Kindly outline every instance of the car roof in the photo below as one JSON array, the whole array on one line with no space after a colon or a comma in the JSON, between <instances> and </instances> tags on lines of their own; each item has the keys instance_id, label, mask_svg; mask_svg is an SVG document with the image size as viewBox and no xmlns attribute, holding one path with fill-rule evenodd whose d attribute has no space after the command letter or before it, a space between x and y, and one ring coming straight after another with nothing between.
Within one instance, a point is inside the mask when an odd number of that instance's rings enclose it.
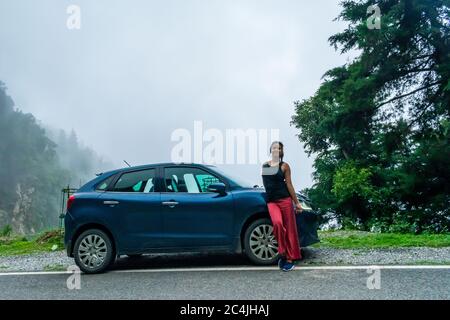
<instances>
[{"instance_id":1,"label":"car roof","mask_svg":"<svg viewBox=\"0 0 450 320\"><path fill-rule=\"evenodd\" d=\"M96 174L99 176L100 175L114 173L125 171L131 171L149 168L165 166L172 166L185 165L203 167L216 168L216 166L207 164L192 163L184 162L168 162L164 163L160 163L148 164L136 166L125 167Z\"/></svg>"}]
</instances>

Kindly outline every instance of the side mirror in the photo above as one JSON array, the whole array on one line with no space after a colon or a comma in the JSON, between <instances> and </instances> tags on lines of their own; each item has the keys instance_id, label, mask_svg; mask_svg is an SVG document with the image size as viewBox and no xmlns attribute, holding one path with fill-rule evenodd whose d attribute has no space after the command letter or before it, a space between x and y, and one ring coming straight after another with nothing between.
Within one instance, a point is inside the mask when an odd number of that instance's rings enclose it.
<instances>
[{"instance_id":1,"label":"side mirror","mask_svg":"<svg viewBox=\"0 0 450 320\"><path fill-rule=\"evenodd\" d=\"M221 194L222 195L226 194L226 187L224 183L214 183L210 185L209 184L208 189L207 187L208 192L212 192Z\"/></svg>"}]
</instances>

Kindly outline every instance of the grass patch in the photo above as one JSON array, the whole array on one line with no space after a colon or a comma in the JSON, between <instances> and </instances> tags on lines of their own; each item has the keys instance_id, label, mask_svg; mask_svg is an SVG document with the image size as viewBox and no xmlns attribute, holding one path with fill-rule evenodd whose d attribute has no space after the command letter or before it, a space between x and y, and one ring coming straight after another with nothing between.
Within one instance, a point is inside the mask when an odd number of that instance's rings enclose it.
<instances>
[{"instance_id":1,"label":"grass patch","mask_svg":"<svg viewBox=\"0 0 450 320\"><path fill-rule=\"evenodd\" d=\"M319 237L321 242L312 246L317 248L324 247L349 249L354 248L389 248L412 247L450 247L450 233L444 234L423 234L419 235L409 234L387 233L374 233L359 231L353 231L339 230L337 231L319 231Z\"/></svg>"},{"instance_id":2,"label":"grass patch","mask_svg":"<svg viewBox=\"0 0 450 320\"><path fill-rule=\"evenodd\" d=\"M47 265L44 267L44 271L66 271L66 267L64 265L60 264L50 264L52 265Z\"/></svg>"},{"instance_id":3,"label":"grass patch","mask_svg":"<svg viewBox=\"0 0 450 320\"><path fill-rule=\"evenodd\" d=\"M14 236L12 235L0 237L0 256L20 255L33 253L40 252L48 252L62 250L64 249L63 236L62 232L59 230L54 230L50 231L47 231L37 235L29 237L19 236Z\"/></svg>"}]
</instances>

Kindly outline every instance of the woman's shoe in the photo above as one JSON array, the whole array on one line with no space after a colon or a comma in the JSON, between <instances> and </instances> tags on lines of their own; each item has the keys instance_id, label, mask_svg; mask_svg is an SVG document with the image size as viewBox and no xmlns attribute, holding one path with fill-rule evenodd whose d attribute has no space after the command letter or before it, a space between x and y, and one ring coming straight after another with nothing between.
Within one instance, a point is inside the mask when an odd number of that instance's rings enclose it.
<instances>
[{"instance_id":1,"label":"woman's shoe","mask_svg":"<svg viewBox=\"0 0 450 320\"><path fill-rule=\"evenodd\" d=\"M295 265L294 262L286 262L283 267L282 270L283 271L290 271L295 269Z\"/></svg>"}]
</instances>

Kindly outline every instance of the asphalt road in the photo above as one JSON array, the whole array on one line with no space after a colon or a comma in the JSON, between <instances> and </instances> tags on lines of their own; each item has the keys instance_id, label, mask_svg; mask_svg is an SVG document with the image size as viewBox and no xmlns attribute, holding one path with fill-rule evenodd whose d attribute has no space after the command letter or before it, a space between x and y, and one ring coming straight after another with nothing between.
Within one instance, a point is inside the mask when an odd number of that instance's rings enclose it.
<instances>
[{"instance_id":1,"label":"asphalt road","mask_svg":"<svg viewBox=\"0 0 450 320\"><path fill-rule=\"evenodd\" d=\"M296 270L286 273L279 270L275 267L256 267L241 263L234 258L223 257L220 263L212 263L205 258L193 261L174 259L154 260L152 266L148 267L146 258L135 260L121 259L114 269L106 273L97 275L80 275L80 289L68 289L67 282L69 276L74 280L73 274L65 272L47 273L0 273L0 299L186 299L223 299L228 300L251 299L417 299L450 299L450 266L382 266L378 269L368 270L368 266L334 267L330 266L318 267L299 265ZM76 286L76 281L71 281L72 286Z\"/></svg>"}]
</instances>

